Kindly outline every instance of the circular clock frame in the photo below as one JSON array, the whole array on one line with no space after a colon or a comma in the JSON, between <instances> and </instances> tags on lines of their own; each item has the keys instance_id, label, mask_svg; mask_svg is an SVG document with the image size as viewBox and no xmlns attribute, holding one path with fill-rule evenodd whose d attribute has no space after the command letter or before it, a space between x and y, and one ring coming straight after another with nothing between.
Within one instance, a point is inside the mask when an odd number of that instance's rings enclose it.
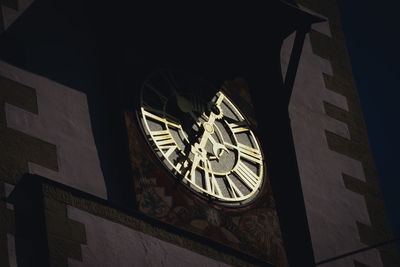
<instances>
[{"instance_id":1,"label":"circular clock frame","mask_svg":"<svg viewBox=\"0 0 400 267\"><path fill-rule=\"evenodd\" d=\"M142 85L140 92L139 107L136 112L141 131L152 153L170 175L190 192L209 203L228 208L240 208L249 206L264 195L266 173L263 153L258 139L251 128L249 121L239 108L223 90L218 90L200 77L180 71L165 69L160 69L148 75ZM189 86L184 84L189 81Z\"/></svg>"}]
</instances>

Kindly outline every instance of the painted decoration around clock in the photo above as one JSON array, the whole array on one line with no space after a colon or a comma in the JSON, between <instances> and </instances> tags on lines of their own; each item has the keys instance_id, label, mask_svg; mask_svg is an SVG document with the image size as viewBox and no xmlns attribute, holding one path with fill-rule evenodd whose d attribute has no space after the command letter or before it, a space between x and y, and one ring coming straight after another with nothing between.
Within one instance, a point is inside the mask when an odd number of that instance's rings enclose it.
<instances>
[{"instance_id":1,"label":"painted decoration around clock","mask_svg":"<svg viewBox=\"0 0 400 267\"><path fill-rule=\"evenodd\" d=\"M264 183L264 159L259 142L251 128L250 124L236 105L223 92L199 77L182 71L166 69L161 69L149 75L142 85L140 97L140 107L138 111L139 121L143 132L154 153L175 178L196 194L217 204L229 206L242 206L252 202L260 193Z\"/></svg>"}]
</instances>

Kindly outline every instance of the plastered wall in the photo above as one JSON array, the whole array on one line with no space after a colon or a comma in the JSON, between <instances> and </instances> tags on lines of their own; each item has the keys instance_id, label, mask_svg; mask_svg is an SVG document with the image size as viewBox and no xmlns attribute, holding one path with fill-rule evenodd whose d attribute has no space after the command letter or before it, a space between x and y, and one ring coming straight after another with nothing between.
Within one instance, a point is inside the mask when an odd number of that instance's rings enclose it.
<instances>
[{"instance_id":1,"label":"plastered wall","mask_svg":"<svg viewBox=\"0 0 400 267\"><path fill-rule=\"evenodd\" d=\"M301 9L325 18L326 22L314 24L309 34L306 35L289 109L297 158L316 264L327 260L392 238L380 191L361 111L356 88L352 77L351 68L340 23L339 15L335 1L297 1ZM398 266L395 248L388 246L377 249L373 249L324 264L323 266L373 266ZM285 75L294 34L283 43L281 58L283 75Z\"/></svg>"}]
</instances>

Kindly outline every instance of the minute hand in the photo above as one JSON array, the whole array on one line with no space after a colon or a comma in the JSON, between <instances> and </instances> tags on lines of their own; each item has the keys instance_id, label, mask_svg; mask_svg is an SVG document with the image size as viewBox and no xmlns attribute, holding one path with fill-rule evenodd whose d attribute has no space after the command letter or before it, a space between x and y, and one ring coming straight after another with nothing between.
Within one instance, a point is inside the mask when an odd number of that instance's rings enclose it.
<instances>
[{"instance_id":1,"label":"minute hand","mask_svg":"<svg viewBox=\"0 0 400 267\"><path fill-rule=\"evenodd\" d=\"M202 124L204 131L199 142L191 146L191 152L195 155L194 158L190 172L190 174L193 180L194 175L194 172L197 167L197 166L202 160L206 165L206 155L205 146L210 137L214 130L213 125L217 117L222 115L222 112L220 107L219 106L223 100L224 96L223 94L220 94L217 100L214 105L215 105L215 109L214 110L219 114L217 114L212 111L211 112L208 121Z\"/></svg>"},{"instance_id":2,"label":"minute hand","mask_svg":"<svg viewBox=\"0 0 400 267\"><path fill-rule=\"evenodd\" d=\"M213 126L216 119L218 117L222 115L222 111L220 107L220 105L225 95L221 94L220 94L215 104L214 105L215 109L210 112L210 115L208 121L203 123L202 125L204 129L204 132L200 140L199 145L200 148L204 149L205 146L212 133L214 132L214 128Z\"/></svg>"}]
</instances>

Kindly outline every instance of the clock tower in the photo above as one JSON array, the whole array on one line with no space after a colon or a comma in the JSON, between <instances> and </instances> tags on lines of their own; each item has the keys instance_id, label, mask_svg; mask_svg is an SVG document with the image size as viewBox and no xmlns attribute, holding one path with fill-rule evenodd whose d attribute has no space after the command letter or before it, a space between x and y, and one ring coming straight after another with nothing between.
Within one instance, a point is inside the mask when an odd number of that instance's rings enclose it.
<instances>
[{"instance_id":1,"label":"clock tower","mask_svg":"<svg viewBox=\"0 0 400 267\"><path fill-rule=\"evenodd\" d=\"M0 4L0 215L0 266L317 266L396 266L398 259L394 247L377 245L392 238L384 209L348 60L335 1L298 0L294 1L272 0L263 5L254 3L226 4L190 3L175 7L168 3L154 5L121 1L106 4L90 0L79 1L51 0L16 1L10 0Z\"/></svg>"}]
</instances>

